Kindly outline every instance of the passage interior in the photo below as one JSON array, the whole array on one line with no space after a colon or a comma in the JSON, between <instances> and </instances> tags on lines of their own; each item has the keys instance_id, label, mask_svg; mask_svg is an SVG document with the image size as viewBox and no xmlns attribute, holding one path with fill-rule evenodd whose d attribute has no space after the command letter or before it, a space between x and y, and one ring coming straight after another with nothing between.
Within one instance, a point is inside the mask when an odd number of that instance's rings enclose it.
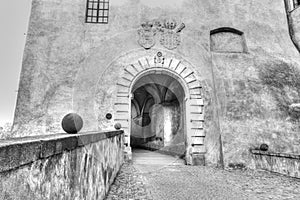
<instances>
[{"instance_id":1,"label":"passage interior","mask_svg":"<svg viewBox=\"0 0 300 200\"><path fill-rule=\"evenodd\" d=\"M184 103L185 95L184 91L180 83L174 78L165 74L149 74L138 79L132 88L131 113L131 133L130 135L131 147L136 148L143 148L155 150L162 150L178 155L184 155L185 149L185 107Z\"/></svg>"}]
</instances>

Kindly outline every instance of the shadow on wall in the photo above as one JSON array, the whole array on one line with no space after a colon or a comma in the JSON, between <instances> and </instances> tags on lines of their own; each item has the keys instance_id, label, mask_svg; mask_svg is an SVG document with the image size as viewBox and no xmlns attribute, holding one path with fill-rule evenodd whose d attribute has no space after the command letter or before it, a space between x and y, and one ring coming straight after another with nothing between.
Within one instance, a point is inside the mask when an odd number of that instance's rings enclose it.
<instances>
[{"instance_id":1,"label":"shadow on wall","mask_svg":"<svg viewBox=\"0 0 300 200\"><path fill-rule=\"evenodd\" d=\"M293 63L288 63L283 60L270 58L271 59L256 60L256 64L252 66L251 72L237 78L223 80L225 84L226 93L225 109L224 116L220 122L222 127L223 145L226 165L233 163L233 164L242 163L246 166L251 167L249 148L259 147L263 143L268 144L270 151L284 153L300 153L300 134L299 136L300 127L300 71L297 64ZM227 83L231 81L232 86Z\"/></svg>"},{"instance_id":2,"label":"shadow on wall","mask_svg":"<svg viewBox=\"0 0 300 200\"><path fill-rule=\"evenodd\" d=\"M259 74L259 78L261 79L263 85L267 86L276 102L278 108L280 112L278 113L280 117L299 122L300 115L292 111L291 105L300 103L300 72L298 68L292 65L288 64L284 62L279 61L275 63L266 63L261 69Z\"/></svg>"}]
</instances>

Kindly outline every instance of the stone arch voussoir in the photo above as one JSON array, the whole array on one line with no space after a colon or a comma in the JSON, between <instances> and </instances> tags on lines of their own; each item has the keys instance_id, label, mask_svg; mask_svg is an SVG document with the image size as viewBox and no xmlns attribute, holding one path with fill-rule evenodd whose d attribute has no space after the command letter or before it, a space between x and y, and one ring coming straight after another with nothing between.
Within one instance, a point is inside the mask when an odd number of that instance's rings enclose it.
<instances>
[{"instance_id":1,"label":"stone arch voussoir","mask_svg":"<svg viewBox=\"0 0 300 200\"><path fill-rule=\"evenodd\" d=\"M119 79L117 83L117 99L115 103L115 123L120 123L125 133L125 146L130 146L130 136L131 96L131 90L136 80L148 74L166 74L178 80L185 90L186 104L186 116L187 138L187 154L194 154L205 153L205 147L204 142L205 134L203 129L204 117L203 109L204 103L202 97L202 87L193 69L189 66L183 63L182 61L175 58L165 58L158 60L155 58L144 57L139 59L133 64L125 66L122 76Z\"/></svg>"}]
</instances>

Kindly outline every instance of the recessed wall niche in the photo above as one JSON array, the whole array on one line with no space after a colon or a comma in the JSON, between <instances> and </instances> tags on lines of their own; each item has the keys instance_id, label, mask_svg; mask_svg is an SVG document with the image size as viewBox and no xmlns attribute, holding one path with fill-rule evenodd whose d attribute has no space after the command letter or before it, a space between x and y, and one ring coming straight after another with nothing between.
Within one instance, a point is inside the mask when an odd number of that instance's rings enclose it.
<instances>
[{"instance_id":1,"label":"recessed wall niche","mask_svg":"<svg viewBox=\"0 0 300 200\"><path fill-rule=\"evenodd\" d=\"M244 33L236 29L228 27L224 27L216 29L215 29L210 32L210 47L211 51L215 52L234 53L243 53L247 52L247 48L245 40Z\"/></svg>"}]
</instances>

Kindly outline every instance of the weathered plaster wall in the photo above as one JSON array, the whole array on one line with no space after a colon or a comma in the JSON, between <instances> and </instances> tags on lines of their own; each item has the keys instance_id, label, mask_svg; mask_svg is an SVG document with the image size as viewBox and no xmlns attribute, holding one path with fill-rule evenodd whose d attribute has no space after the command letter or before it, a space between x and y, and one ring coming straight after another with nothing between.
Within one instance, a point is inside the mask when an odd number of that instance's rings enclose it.
<instances>
[{"instance_id":1,"label":"weathered plaster wall","mask_svg":"<svg viewBox=\"0 0 300 200\"><path fill-rule=\"evenodd\" d=\"M299 22L300 11L299 6L294 7L289 0L285 0L285 2L287 17L289 26L290 36L295 46L298 50L300 53L300 20Z\"/></svg>"},{"instance_id":2,"label":"weathered plaster wall","mask_svg":"<svg viewBox=\"0 0 300 200\"><path fill-rule=\"evenodd\" d=\"M254 145L265 139L270 143L280 139L287 142L278 144L288 144L292 137L296 137L297 127L293 122L285 120L274 96L283 94L275 90L270 91L271 86L264 82L262 76L262 70L271 66L291 65L298 71L300 61L298 52L291 41L289 35L286 14L283 0L252 0L248 1L240 0L184 0L173 3L132 0L122 2L115 0L110 1L109 23L105 25L101 24L84 24L86 1L38 0L33 0L32 12L25 51L14 124L14 136L33 135L60 131L60 122L64 115L71 111L82 115L84 122L83 130L110 129L113 125L113 120L104 119L107 112L113 113L114 107L117 80L121 75L124 66L136 63L139 58L144 57L153 58L157 51L161 51L164 56L179 59L191 66L198 76L203 88L203 95L205 106L206 157L209 163L217 163L220 158L220 145L219 141L220 133L224 141L225 162L246 162L249 157L248 150L249 146ZM168 50L157 42L153 48L146 50L139 45L137 31L144 20L162 19L174 17L178 24L184 22L186 26L181 33L182 42L175 50ZM244 33L247 49L247 53L216 53L210 51L210 31L221 27L232 27ZM283 134L284 127L290 127L288 135ZM265 120L264 115L270 116ZM297 102L296 98L290 102Z\"/></svg>"},{"instance_id":3,"label":"weathered plaster wall","mask_svg":"<svg viewBox=\"0 0 300 200\"><path fill-rule=\"evenodd\" d=\"M263 143L267 143L272 151L281 152L300 152L299 143L300 140L299 133L298 117L294 117L290 112L289 106L300 101L299 84L300 72L297 64L288 62L274 57L263 57L260 55L255 56L247 54L233 54L231 55L214 55L214 61L218 99L220 103L220 122L223 139L223 148L226 163L243 163L250 166L250 156L247 150L251 147L257 147Z\"/></svg>"},{"instance_id":4,"label":"weathered plaster wall","mask_svg":"<svg viewBox=\"0 0 300 200\"><path fill-rule=\"evenodd\" d=\"M66 134L43 137L31 137L8 141L0 142L0 200L27 200L37 199L41 200L64 199L76 200L88 199L92 200L104 198L115 178L123 162L124 155L123 152L124 144L122 131L116 132L88 133L71 136Z\"/></svg>"}]
</instances>

